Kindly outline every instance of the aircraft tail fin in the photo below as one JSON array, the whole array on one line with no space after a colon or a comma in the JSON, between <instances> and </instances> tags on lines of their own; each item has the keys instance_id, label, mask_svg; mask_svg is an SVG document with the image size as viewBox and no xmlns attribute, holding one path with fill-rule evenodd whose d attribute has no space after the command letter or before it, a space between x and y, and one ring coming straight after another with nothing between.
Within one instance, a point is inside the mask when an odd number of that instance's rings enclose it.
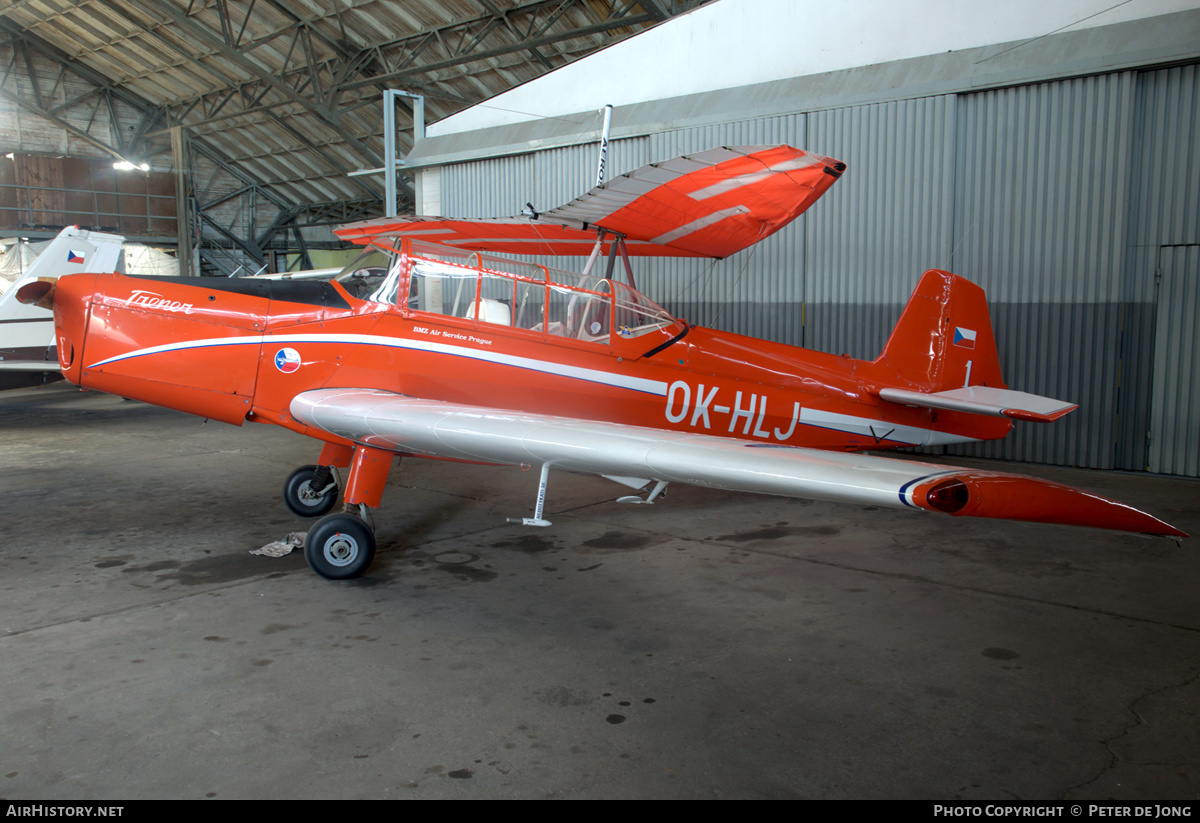
<instances>
[{"instance_id":1,"label":"aircraft tail fin","mask_svg":"<svg viewBox=\"0 0 1200 823\"><path fill-rule=\"evenodd\" d=\"M947 271L929 270L922 277L876 364L891 367L903 385L881 388L878 393L883 400L900 404L1036 422L1051 422L1077 408L1076 404L1008 389L1001 377L998 354L984 291L976 285Z\"/></svg>"},{"instance_id":2,"label":"aircraft tail fin","mask_svg":"<svg viewBox=\"0 0 1200 823\"><path fill-rule=\"evenodd\" d=\"M933 393L975 386L1006 389L1001 375L997 350L984 291L973 283L946 271L928 270L922 277L876 363L886 364L904 382L917 391Z\"/></svg>"},{"instance_id":3,"label":"aircraft tail fin","mask_svg":"<svg viewBox=\"0 0 1200 823\"><path fill-rule=\"evenodd\" d=\"M0 298L0 318L11 319L37 316L39 311L16 301L16 293L22 285L38 279L56 279L63 275L86 272L111 272L116 270L124 241L122 236L80 229L72 225L63 229L29 265Z\"/></svg>"}]
</instances>

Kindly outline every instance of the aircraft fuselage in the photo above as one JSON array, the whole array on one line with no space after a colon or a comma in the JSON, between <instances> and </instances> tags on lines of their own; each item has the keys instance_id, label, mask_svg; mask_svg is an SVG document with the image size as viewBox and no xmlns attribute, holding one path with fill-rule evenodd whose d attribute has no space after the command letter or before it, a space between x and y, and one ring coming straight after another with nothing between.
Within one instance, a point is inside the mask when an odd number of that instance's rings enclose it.
<instances>
[{"instance_id":1,"label":"aircraft fuselage","mask_svg":"<svg viewBox=\"0 0 1200 823\"><path fill-rule=\"evenodd\" d=\"M414 309L401 298L391 304L353 297L341 283L255 282L209 278L136 278L112 274L62 278L55 301L62 372L71 382L239 425L246 420L271 422L329 440L292 419L288 406L298 393L317 388L368 387L419 398L729 437L772 444L853 451L1000 438L1012 427L1009 420L898 405L878 399L878 385L897 385L896 371L884 363L826 354L674 322L632 339L610 327L604 335L566 336L539 329Z\"/></svg>"}]
</instances>

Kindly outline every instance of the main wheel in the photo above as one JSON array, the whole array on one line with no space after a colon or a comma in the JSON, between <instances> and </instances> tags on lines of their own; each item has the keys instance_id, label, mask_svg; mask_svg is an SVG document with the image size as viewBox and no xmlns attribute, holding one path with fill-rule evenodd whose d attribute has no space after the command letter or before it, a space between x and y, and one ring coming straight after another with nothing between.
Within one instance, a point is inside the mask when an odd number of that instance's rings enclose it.
<instances>
[{"instance_id":1,"label":"main wheel","mask_svg":"<svg viewBox=\"0 0 1200 823\"><path fill-rule=\"evenodd\" d=\"M315 488L312 481L318 469L314 464L296 469L288 478L283 489L283 497L286 504L293 513L303 517L319 517L328 513L337 502L338 490L331 473L322 488Z\"/></svg>"},{"instance_id":2,"label":"main wheel","mask_svg":"<svg viewBox=\"0 0 1200 823\"><path fill-rule=\"evenodd\" d=\"M375 541L372 529L357 516L347 513L337 513L325 517L318 521L307 534L304 550L306 559L311 569L324 578L335 580L352 578L361 575L372 563L375 551Z\"/></svg>"}]
</instances>

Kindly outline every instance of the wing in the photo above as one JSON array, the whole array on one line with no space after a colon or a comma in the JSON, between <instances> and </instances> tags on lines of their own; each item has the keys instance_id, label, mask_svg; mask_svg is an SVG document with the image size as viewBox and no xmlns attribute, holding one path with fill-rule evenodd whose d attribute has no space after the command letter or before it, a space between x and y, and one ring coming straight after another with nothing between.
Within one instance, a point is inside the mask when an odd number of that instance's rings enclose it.
<instances>
[{"instance_id":1,"label":"wing","mask_svg":"<svg viewBox=\"0 0 1200 823\"><path fill-rule=\"evenodd\" d=\"M1090 526L1178 537L1187 535L1152 516L1105 498L1048 481L1016 475L873 456L782 446L703 435L430 401L369 389L324 389L301 393L291 402L291 415L311 427L375 448L420 455L509 464L548 464L567 471L652 479L747 492L944 512L950 514Z\"/></svg>"},{"instance_id":2,"label":"wing","mask_svg":"<svg viewBox=\"0 0 1200 823\"><path fill-rule=\"evenodd\" d=\"M597 227L624 235L629 255L725 258L773 234L803 213L842 175L845 164L788 146L720 148L651 165L613 179L566 205L534 216L481 219L406 216L356 223L336 231L342 239L357 240L398 233L470 250L526 254L587 255L595 244Z\"/></svg>"}]
</instances>

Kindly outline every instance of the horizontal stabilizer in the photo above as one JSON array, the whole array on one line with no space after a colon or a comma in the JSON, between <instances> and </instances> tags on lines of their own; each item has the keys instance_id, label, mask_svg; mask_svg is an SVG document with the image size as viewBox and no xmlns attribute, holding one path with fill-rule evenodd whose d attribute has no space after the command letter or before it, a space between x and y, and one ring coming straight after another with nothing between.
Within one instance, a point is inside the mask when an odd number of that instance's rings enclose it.
<instances>
[{"instance_id":1,"label":"horizontal stabilizer","mask_svg":"<svg viewBox=\"0 0 1200 823\"><path fill-rule=\"evenodd\" d=\"M879 391L880 398L894 403L927 408L942 409L1035 422L1052 422L1076 409L1078 405L1055 399L1013 390L981 386L971 386L951 390L928 393L896 388L884 388Z\"/></svg>"}]
</instances>

